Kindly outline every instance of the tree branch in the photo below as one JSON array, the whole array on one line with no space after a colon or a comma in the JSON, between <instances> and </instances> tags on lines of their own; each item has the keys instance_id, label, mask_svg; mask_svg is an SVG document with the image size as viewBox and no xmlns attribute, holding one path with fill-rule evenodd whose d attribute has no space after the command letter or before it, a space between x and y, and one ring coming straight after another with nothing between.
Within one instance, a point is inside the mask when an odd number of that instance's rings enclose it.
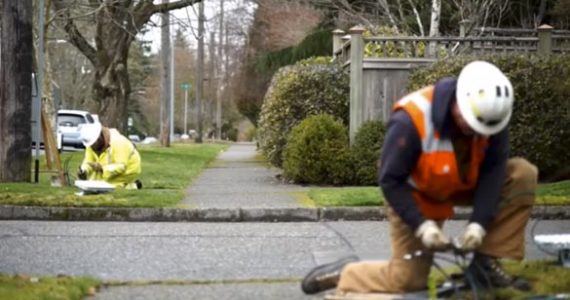
<instances>
[{"instance_id":1,"label":"tree branch","mask_svg":"<svg viewBox=\"0 0 570 300\"><path fill-rule=\"evenodd\" d=\"M417 22L421 36L424 37L425 35L424 28L418 10L417 10L415 5L412 0L408 0L411 6Z\"/></svg>"},{"instance_id":2,"label":"tree branch","mask_svg":"<svg viewBox=\"0 0 570 300\"><path fill-rule=\"evenodd\" d=\"M80 33L72 18L71 19L69 8L65 5L63 0L54 0L52 3L57 11L61 11L65 16L64 20L59 21L64 29L68 36L68 41L72 44L88 58L93 65L97 65L98 61L96 53L96 49L88 43L84 36Z\"/></svg>"},{"instance_id":3,"label":"tree branch","mask_svg":"<svg viewBox=\"0 0 570 300\"><path fill-rule=\"evenodd\" d=\"M181 0L174 2L164 3L156 5L154 5L154 9L153 13L157 13L159 12L163 13L169 11L186 7L190 5L193 5L197 3L202 2L202 0Z\"/></svg>"}]
</instances>

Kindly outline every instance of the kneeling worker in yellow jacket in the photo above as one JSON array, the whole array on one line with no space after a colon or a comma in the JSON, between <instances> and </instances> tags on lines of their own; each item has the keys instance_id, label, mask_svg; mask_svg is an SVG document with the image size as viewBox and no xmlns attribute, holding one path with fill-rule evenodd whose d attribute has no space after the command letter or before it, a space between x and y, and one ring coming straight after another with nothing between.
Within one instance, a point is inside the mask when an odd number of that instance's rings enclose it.
<instances>
[{"instance_id":1,"label":"kneeling worker in yellow jacket","mask_svg":"<svg viewBox=\"0 0 570 300\"><path fill-rule=\"evenodd\" d=\"M119 133L116 129L103 127L100 123L84 124L80 130L80 137L85 147L85 156L78 174L78 178L92 180L103 180L117 187L123 187L127 189L138 189L142 188L142 184L137 178L141 172L141 159L137 150L131 141Z\"/></svg>"}]
</instances>

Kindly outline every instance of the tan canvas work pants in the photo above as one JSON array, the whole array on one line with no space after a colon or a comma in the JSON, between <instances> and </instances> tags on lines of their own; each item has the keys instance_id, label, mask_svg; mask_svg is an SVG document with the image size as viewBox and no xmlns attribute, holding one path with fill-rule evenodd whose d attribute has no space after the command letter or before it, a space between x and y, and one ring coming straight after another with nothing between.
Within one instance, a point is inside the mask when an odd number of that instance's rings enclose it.
<instances>
[{"instance_id":1,"label":"tan canvas work pants","mask_svg":"<svg viewBox=\"0 0 570 300\"><path fill-rule=\"evenodd\" d=\"M421 256L408 260L403 259L406 254L413 253L424 248L420 240L416 237L410 227L399 218L392 209L388 207L387 212L391 230L392 258L388 261L365 261L348 264L343 270L337 288L337 292L350 292L363 293L378 292L395 293L421 290L427 288L427 280L432 264L433 257L428 255ZM525 236L525 228L531 213L537 181L537 168L522 158L509 159L507 164L506 177L501 196L501 202L498 214L488 229L482 245L477 251L494 257L520 259L524 258Z\"/></svg>"}]
</instances>

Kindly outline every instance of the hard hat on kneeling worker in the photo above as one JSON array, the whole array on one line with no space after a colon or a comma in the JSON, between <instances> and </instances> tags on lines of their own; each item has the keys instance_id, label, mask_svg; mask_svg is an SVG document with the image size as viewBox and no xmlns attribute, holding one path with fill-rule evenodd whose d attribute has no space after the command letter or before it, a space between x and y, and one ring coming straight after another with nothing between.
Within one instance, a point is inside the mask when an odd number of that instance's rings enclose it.
<instances>
[{"instance_id":1,"label":"hard hat on kneeling worker","mask_svg":"<svg viewBox=\"0 0 570 300\"><path fill-rule=\"evenodd\" d=\"M462 70L457 81L456 98L460 113L470 127L476 132L482 135L492 135L498 133L506 127L511 117L514 99L514 93L512 85L509 79L493 64L483 61L473 61L465 66Z\"/></svg>"},{"instance_id":2,"label":"hard hat on kneeling worker","mask_svg":"<svg viewBox=\"0 0 570 300\"><path fill-rule=\"evenodd\" d=\"M80 129L80 138L82 142L85 147L89 147L91 146L96 142L100 135L102 130L102 126L101 123L97 122L95 123L87 124L83 124Z\"/></svg>"}]
</instances>

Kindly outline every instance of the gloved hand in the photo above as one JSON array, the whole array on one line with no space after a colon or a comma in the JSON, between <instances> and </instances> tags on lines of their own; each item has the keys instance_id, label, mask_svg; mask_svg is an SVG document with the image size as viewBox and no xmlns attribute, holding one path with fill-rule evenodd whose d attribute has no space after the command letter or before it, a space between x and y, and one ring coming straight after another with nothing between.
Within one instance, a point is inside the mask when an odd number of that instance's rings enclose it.
<instances>
[{"instance_id":1,"label":"gloved hand","mask_svg":"<svg viewBox=\"0 0 570 300\"><path fill-rule=\"evenodd\" d=\"M447 247L450 243L449 239L443 232L437 224L432 220L426 220L419 226L415 233L416 237L420 238L424 246L429 249L436 250L443 249Z\"/></svg>"},{"instance_id":2,"label":"gloved hand","mask_svg":"<svg viewBox=\"0 0 570 300\"><path fill-rule=\"evenodd\" d=\"M94 170L92 171L99 172L103 172L103 168L102 168L101 164L100 164L96 162L93 162L89 163L90 167Z\"/></svg>"},{"instance_id":3,"label":"gloved hand","mask_svg":"<svg viewBox=\"0 0 570 300\"><path fill-rule=\"evenodd\" d=\"M486 233L485 229L478 223L473 222L469 223L460 239L461 247L464 250L470 251L474 250L480 246Z\"/></svg>"},{"instance_id":4,"label":"gloved hand","mask_svg":"<svg viewBox=\"0 0 570 300\"><path fill-rule=\"evenodd\" d=\"M86 172L82 169L80 167L77 173L77 178L81 180L86 180L87 178L87 172Z\"/></svg>"}]
</instances>

